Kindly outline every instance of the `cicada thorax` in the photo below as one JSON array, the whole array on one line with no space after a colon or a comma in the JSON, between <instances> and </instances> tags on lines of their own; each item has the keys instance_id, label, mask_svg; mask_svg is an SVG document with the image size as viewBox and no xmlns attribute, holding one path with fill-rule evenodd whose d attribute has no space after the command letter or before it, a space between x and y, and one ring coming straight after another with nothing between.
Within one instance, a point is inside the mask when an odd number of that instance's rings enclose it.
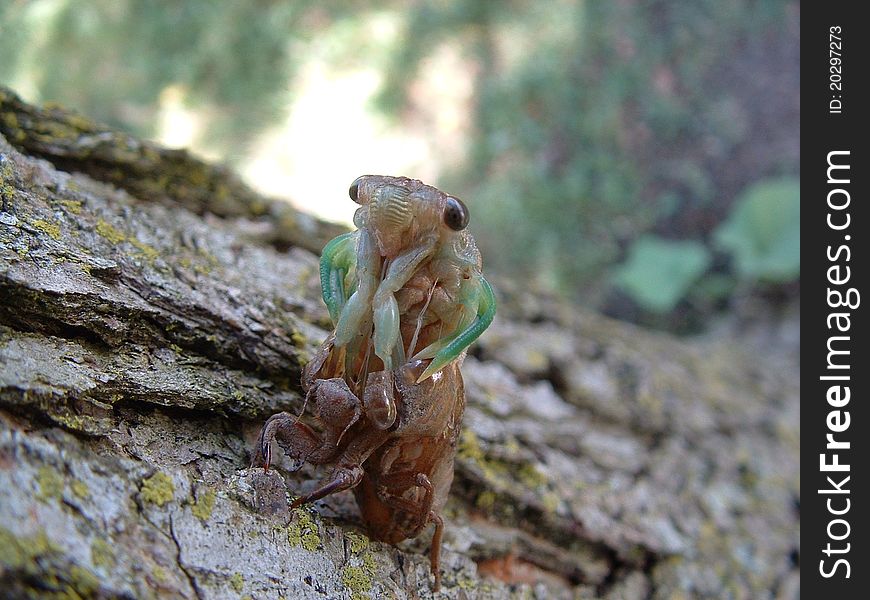
<instances>
[{"instance_id":1,"label":"cicada thorax","mask_svg":"<svg viewBox=\"0 0 870 600\"><path fill-rule=\"evenodd\" d=\"M378 189L371 199L367 207L368 211L366 219L368 227L376 241L379 254L383 257L396 257L405 245L414 219L414 209L407 188L388 186Z\"/></svg>"},{"instance_id":2,"label":"cicada thorax","mask_svg":"<svg viewBox=\"0 0 870 600\"><path fill-rule=\"evenodd\" d=\"M456 304L456 296L460 283L460 274L451 272L445 276L443 268L434 270L430 261L422 264L414 275L395 295L399 310L400 335L393 356L394 365L401 365L417 351L442 338L446 333L455 330L462 308ZM329 377L343 377L355 393L362 394L368 374L384 369L384 364L376 355L373 348L373 327L371 319L365 319L353 340L344 347L336 348L334 354L341 357L329 362L335 369L325 372ZM377 266L372 269L379 280L390 265L388 259L380 258Z\"/></svg>"},{"instance_id":3,"label":"cicada thorax","mask_svg":"<svg viewBox=\"0 0 870 600\"><path fill-rule=\"evenodd\" d=\"M400 233L410 225L413 215L413 211L407 190L397 187L383 187L376 192L369 205L369 223L378 225L378 227L388 231L395 231Z\"/></svg>"}]
</instances>

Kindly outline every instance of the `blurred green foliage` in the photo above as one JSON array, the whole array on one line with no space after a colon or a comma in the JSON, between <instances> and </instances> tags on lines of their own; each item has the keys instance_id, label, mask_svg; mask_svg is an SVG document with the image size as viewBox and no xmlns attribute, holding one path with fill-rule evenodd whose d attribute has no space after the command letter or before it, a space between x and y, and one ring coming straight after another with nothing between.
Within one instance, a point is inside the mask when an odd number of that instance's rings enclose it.
<instances>
[{"instance_id":1,"label":"blurred green foliage","mask_svg":"<svg viewBox=\"0 0 870 600\"><path fill-rule=\"evenodd\" d=\"M22 71L36 76L36 100L55 100L145 136L154 132L157 101L168 86L183 86L187 105L205 115L209 142L231 162L246 153L246 145L281 116L301 64L314 49L333 64L377 69L385 78L378 107L399 121L410 107L409 92L426 60L446 46L457 49L473 74L473 114L465 159L441 175L441 186L462 197L471 207L474 231L490 270L600 306L608 301L614 282L645 310L669 311L695 288L730 294L731 269L717 265L705 276L714 249L733 255L734 276L782 283L799 277L797 199L794 179L749 187L764 178L796 176L799 164L799 3L794 0L594 1L419 0L377 3L258 0L254 2L95 0L0 0L0 82L13 85ZM362 17L378 11L399 13L403 33L389 44L368 30ZM730 207L746 189L736 209Z\"/></svg>"},{"instance_id":2,"label":"blurred green foliage","mask_svg":"<svg viewBox=\"0 0 870 600\"><path fill-rule=\"evenodd\" d=\"M734 277L719 273L706 273L713 263L713 250L698 241L670 240L647 234L635 240L629 247L627 258L614 272L614 283L643 308L656 314L665 314L675 309L680 301L689 298L700 300L716 300L726 296L734 289L734 279L752 285L756 283L772 284L792 282L800 275L800 187L797 178L765 179L750 186L737 200L728 218L713 231L713 248L729 255L733 261Z\"/></svg>"},{"instance_id":3,"label":"blurred green foliage","mask_svg":"<svg viewBox=\"0 0 870 600\"><path fill-rule=\"evenodd\" d=\"M762 57L764 46L796 44L796 29L787 25L794 3L704 0L693 2L512 2L449 2L425 1L414 5L403 47L395 55L383 101L389 107L401 105L407 82L431 48L461 39L466 53L478 64L475 125L469 161L449 175L449 188L463 191L470 200L474 217L484 224L474 231L490 267L594 303L602 303L612 281L611 268L628 253L629 260L616 277L642 306L662 310L675 305L672 298L686 291L683 275L674 273L672 291L641 289L627 276L653 247L648 237L636 249L631 242L646 232L662 233L667 238L694 238L691 265L701 265L700 250L740 189L762 174L798 172L797 136L791 136L791 152L761 155L749 169L744 167L749 144L759 144L759 152L782 142L755 136L755 123L769 118L761 103L779 102L753 88L751 80L788 68L794 76L790 93L797 95L797 56L778 52ZM777 110L790 111L787 99Z\"/></svg>"},{"instance_id":4,"label":"blurred green foliage","mask_svg":"<svg viewBox=\"0 0 870 600\"><path fill-rule=\"evenodd\" d=\"M788 282L798 277L800 270L800 188L798 179L786 178L778 180L766 180L753 185L739 198L729 218L716 229L714 237L717 246L733 254L737 274L746 279L777 283Z\"/></svg>"},{"instance_id":5,"label":"blurred green foliage","mask_svg":"<svg viewBox=\"0 0 870 600\"><path fill-rule=\"evenodd\" d=\"M671 241L651 235L644 235L632 244L626 262L615 271L614 277L616 284L646 309L658 313L666 313L674 309L687 294L692 286L711 264L711 253L702 243L694 241Z\"/></svg>"}]
</instances>

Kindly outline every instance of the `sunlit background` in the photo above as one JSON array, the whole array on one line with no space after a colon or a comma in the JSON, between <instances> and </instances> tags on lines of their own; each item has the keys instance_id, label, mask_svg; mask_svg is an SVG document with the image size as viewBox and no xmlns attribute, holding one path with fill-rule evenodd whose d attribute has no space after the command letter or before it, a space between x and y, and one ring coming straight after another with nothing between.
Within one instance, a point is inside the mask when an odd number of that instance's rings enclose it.
<instances>
[{"instance_id":1,"label":"sunlit background","mask_svg":"<svg viewBox=\"0 0 870 600\"><path fill-rule=\"evenodd\" d=\"M533 1L251 2L96 0L0 0L0 81L31 102L57 102L101 121L235 167L252 186L327 219L349 223L355 206L347 197L347 185L360 173L399 174L419 178L463 198L472 212L472 230L483 250L488 272L620 317L683 333L700 331L749 302L779 310L799 303L799 3L790 1Z\"/></svg>"}]
</instances>

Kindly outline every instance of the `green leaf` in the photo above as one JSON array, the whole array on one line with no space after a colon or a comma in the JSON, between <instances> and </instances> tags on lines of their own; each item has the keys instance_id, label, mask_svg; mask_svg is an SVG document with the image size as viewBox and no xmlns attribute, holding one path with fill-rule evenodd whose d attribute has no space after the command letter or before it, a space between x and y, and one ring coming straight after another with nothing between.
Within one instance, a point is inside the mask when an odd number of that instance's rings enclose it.
<instances>
[{"instance_id":1,"label":"green leaf","mask_svg":"<svg viewBox=\"0 0 870 600\"><path fill-rule=\"evenodd\" d=\"M800 274L800 196L799 181L794 177L772 180L765 180L750 186L737 201L730 216L714 233L714 240L717 247L734 255L736 273L743 278L779 283L794 280Z\"/></svg>"},{"instance_id":2,"label":"green leaf","mask_svg":"<svg viewBox=\"0 0 870 600\"><path fill-rule=\"evenodd\" d=\"M711 260L710 253L704 245L696 241L680 241L668 240L652 235L644 235L632 244L625 262L619 266L614 274L614 283L645 309L658 313L666 313L673 309L681 299L685 297L692 285L709 267Z\"/></svg>"}]
</instances>

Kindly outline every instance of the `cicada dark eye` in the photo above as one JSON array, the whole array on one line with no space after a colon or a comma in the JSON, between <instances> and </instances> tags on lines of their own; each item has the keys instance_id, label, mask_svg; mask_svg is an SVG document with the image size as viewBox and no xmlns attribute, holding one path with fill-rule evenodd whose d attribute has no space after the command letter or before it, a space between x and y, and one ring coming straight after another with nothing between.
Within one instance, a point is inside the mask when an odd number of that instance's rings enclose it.
<instances>
[{"instance_id":1,"label":"cicada dark eye","mask_svg":"<svg viewBox=\"0 0 870 600\"><path fill-rule=\"evenodd\" d=\"M469 214L467 209L463 202L456 198L448 196L442 217L445 225L455 231L460 231L467 227L469 220Z\"/></svg>"},{"instance_id":2,"label":"cicada dark eye","mask_svg":"<svg viewBox=\"0 0 870 600\"><path fill-rule=\"evenodd\" d=\"M349 197L355 202L359 203L358 196L359 188L360 182L361 184L362 177L358 177L358 178L354 180L349 189Z\"/></svg>"}]
</instances>

